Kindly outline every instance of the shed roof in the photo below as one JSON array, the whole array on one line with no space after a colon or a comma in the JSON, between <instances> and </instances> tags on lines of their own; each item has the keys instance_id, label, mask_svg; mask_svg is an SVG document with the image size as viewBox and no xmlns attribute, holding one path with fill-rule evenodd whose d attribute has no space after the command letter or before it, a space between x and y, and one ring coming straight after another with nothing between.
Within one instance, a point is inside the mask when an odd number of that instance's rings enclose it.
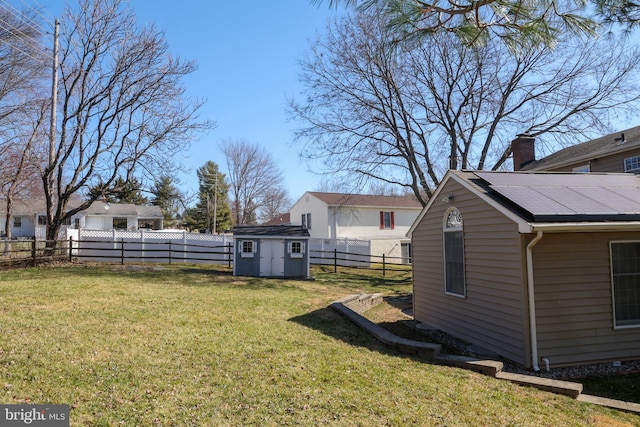
<instances>
[{"instance_id":1,"label":"shed roof","mask_svg":"<svg viewBox=\"0 0 640 427\"><path fill-rule=\"evenodd\" d=\"M423 207L418 200L412 196L390 196L370 195L358 194L338 193L316 192L308 192L330 206L335 206L386 207L409 208L415 208L419 209Z\"/></svg>"},{"instance_id":2,"label":"shed roof","mask_svg":"<svg viewBox=\"0 0 640 427\"><path fill-rule=\"evenodd\" d=\"M233 227L233 233L234 237L241 236L270 237L304 237L308 238L310 235L307 229L298 225L272 225L268 226L262 225L238 225Z\"/></svg>"},{"instance_id":3,"label":"shed roof","mask_svg":"<svg viewBox=\"0 0 640 427\"><path fill-rule=\"evenodd\" d=\"M640 148L640 126L635 127L601 137L565 148L543 158L527 164L519 170L523 171L546 170L593 159L599 158L628 150Z\"/></svg>"}]
</instances>

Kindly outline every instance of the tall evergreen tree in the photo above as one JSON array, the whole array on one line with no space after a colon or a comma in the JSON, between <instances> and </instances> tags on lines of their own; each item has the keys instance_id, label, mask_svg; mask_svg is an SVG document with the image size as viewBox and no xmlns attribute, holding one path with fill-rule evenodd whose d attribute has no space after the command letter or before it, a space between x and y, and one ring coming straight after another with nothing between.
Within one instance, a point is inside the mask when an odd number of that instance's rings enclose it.
<instances>
[{"instance_id":1,"label":"tall evergreen tree","mask_svg":"<svg viewBox=\"0 0 640 427\"><path fill-rule=\"evenodd\" d=\"M185 226L197 229L205 229L209 232L215 233L229 229L232 225L231 216L231 211L229 206L228 197L229 186L226 180L226 176L220 172L217 163L208 160L202 167L198 168L197 173L199 184L198 202L195 208L188 209L185 213Z\"/></svg>"},{"instance_id":2,"label":"tall evergreen tree","mask_svg":"<svg viewBox=\"0 0 640 427\"><path fill-rule=\"evenodd\" d=\"M180 216L181 209L183 205L183 195L178 188L171 177L165 175L155 182L151 190L153 195L152 204L160 207L163 213L164 219L164 226L169 228L175 226Z\"/></svg>"}]
</instances>

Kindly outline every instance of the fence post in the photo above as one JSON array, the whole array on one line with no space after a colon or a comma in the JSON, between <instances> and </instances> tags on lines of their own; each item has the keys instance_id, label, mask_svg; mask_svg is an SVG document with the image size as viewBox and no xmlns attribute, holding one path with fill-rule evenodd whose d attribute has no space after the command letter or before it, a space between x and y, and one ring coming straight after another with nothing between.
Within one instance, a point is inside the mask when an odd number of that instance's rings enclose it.
<instances>
[{"instance_id":1,"label":"fence post","mask_svg":"<svg viewBox=\"0 0 640 427\"><path fill-rule=\"evenodd\" d=\"M228 249L228 267L231 268L232 266L232 258L234 254L233 249L233 245L230 243L229 242Z\"/></svg>"},{"instance_id":2,"label":"fence post","mask_svg":"<svg viewBox=\"0 0 640 427\"><path fill-rule=\"evenodd\" d=\"M338 249L334 248L334 273L337 273L337 250Z\"/></svg>"},{"instance_id":3,"label":"fence post","mask_svg":"<svg viewBox=\"0 0 640 427\"><path fill-rule=\"evenodd\" d=\"M173 264L172 263L172 244L171 239L168 243L169 261L169 265Z\"/></svg>"},{"instance_id":4,"label":"fence post","mask_svg":"<svg viewBox=\"0 0 640 427\"><path fill-rule=\"evenodd\" d=\"M382 255L383 272L383 277L386 276L386 260L384 252Z\"/></svg>"},{"instance_id":5,"label":"fence post","mask_svg":"<svg viewBox=\"0 0 640 427\"><path fill-rule=\"evenodd\" d=\"M36 239L34 236L34 238L32 241L32 252L33 266L35 267L37 266L37 262L36 243Z\"/></svg>"},{"instance_id":6,"label":"fence post","mask_svg":"<svg viewBox=\"0 0 640 427\"><path fill-rule=\"evenodd\" d=\"M69 260L70 264L72 262L72 258L73 242L73 236L70 236L69 239Z\"/></svg>"}]
</instances>

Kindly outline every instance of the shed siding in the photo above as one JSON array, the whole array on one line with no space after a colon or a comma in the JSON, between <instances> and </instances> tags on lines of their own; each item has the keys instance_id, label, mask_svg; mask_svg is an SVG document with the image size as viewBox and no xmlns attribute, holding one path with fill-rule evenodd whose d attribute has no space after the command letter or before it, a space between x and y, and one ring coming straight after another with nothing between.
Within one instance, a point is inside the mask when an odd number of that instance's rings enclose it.
<instances>
[{"instance_id":1,"label":"shed siding","mask_svg":"<svg viewBox=\"0 0 640 427\"><path fill-rule=\"evenodd\" d=\"M534 248L534 275L539 356L548 358L552 366L636 358L640 356L640 328L614 330L609 244L613 240L640 240L640 233L565 233L559 234L546 234Z\"/></svg>"},{"instance_id":2,"label":"shed siding","mask_svg":"<svg viewBox=\"0 0 640 427\"><path fill-rule=\"evenodd\" d=\"M475 344L492 350L505 357L525 366L529 366L528 323L526 319L526 294L524 290L522 241L515 224L453 180L449 180L440 194L454 194L454 202L446 204L436 200L413 232L414 315L417 320ZM455 207L462 213L464 233L466 299L444 293L444 269L442 240L444 215L450 207Z\"/></svg>"}]
</instances>

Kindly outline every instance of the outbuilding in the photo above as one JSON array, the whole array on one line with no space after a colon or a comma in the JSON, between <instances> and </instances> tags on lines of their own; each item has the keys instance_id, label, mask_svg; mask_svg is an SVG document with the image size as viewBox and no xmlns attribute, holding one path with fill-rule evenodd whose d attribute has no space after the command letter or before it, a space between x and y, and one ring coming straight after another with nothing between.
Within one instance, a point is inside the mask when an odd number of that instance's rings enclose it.
<instances>
[{"instance_id":1,"label":"outbuilding","mask_svg":"<svg viewBox=\"0 0 640 427\"><path fill-rule=\"evenodd\" d=\"M414 316L416 320L535 370L563 366L640 359L640 177L626 174L594 174L449 171L410 230L414 251L413 276Z\"/></svg>"},{"instance_id":2,"label":"outbuilding","mask_svg":"<svg viewBox=\"0 0 640 427\"><path fill-rule=\"evenodd\" d=\"M269 277L304 278L309 277L309 233L307 229L298 225L262 225L260 226L235 226L233 230L234 248L234 254L233 275L238 276Z\"/></svg>"}]
</instances>

